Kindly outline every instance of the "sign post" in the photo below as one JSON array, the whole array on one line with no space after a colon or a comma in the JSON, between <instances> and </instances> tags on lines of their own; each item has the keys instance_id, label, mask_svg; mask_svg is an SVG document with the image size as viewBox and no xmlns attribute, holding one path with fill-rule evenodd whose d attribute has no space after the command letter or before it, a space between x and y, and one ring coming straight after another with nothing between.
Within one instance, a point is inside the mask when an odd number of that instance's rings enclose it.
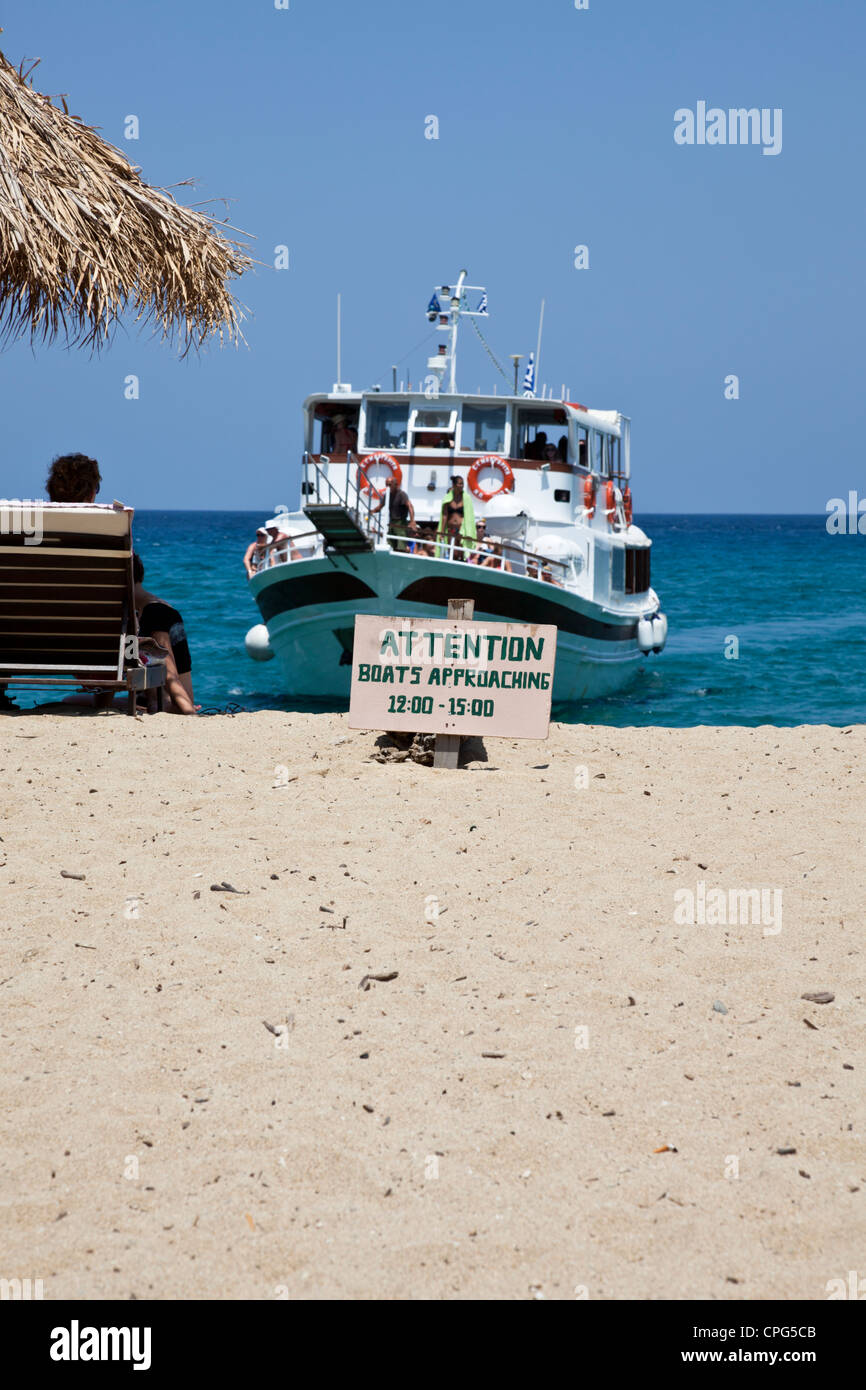
<instances>
[{"instance_id":1,"label":"sign post","mask_svg":"<svg viewBox=\"0 0 866 1390\"><path fill-rule=\"evenodd\" d=\"M457 734L440 733L435 736L433 767L457 769L459 761L459 753L462 735ZM449 620L460 621L471 621L474 614L474 599L448 599L447 616Z\"/></svg>"},{"instance_id":2,"label":"sign post","mask_svg":"<svg viewBox=\"0 0 866 1390\"><path fill-rule=\"evenodd\" d=\"M460 738L471 735L542 739L548 736L557 636L556 626L471 621L472 601L450 601L448 615L438 619L357 615L355 621L349 727L394 732L437 734L434 766L456 767Z\"/></svg>"}]
</instances>

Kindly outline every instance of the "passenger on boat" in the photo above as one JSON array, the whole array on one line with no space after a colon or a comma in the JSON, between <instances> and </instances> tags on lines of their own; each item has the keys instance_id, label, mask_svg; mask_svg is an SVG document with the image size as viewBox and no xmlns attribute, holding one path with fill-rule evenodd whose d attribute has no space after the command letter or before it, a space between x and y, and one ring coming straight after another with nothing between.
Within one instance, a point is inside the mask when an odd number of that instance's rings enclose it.
<instances>
[{"instance_id":1,"label":"passenger on boat","mask_svg":"<svg viewBox=\"0 0 866 1390\"><path fill-rule=\"evenodd\" d=\"M399 487L396 476L392 473L386 483L388 499L388 530L389 542L396 551L406 551L407 524L415 521L414 507L406 492ZM371 512L375 513L383 509L386 493L381 493L378 504L371 506Z\"/></svg>"},{"instance_id":2,"label":"passenger on boat","mask_svg":"<svg viewBox=\"0 0 866 1390\"><path fill-rule=\"evenodd\" d=\"M284 563L290 560L301 559L300 553L295 546L289 534L276 524L269 523L266 528L271 546L268 563L272 565Z\"/></svg>"},{"instance_id":3,"label":"passenger on boat","mask_svg":"<svg viewBox=\"0 0 866 1390\"><path fill-rule=\"evenodd\" d=\"M133 554L133 574L135 585L135 605L139 620L139 636L152 638L166 652L166 690L169 696L168 711L186 715L195 715L198 709L194 702L191 674L191 660L182 616L176 609L165 603L143 588L144 567L139 555Z\"/></svg>"},{"instance_id":4,"label":"passenger on boat","mask_svg":"<svg viewBox=\"0 0 866 1390\"><path fill-rule=\"evenodd\" d=\"M557 448L557 457L562 462L567 462L568 456L568 438L566 434L560 437Z\"/></svg>"},{"instance_id":5,"label":"passenger on boat","mask_svg":"<svg viewBox=\"0 0 866 1390\"><path fill-rule=\"evenodd\" d=\"M560 581L554 578L552 571L549 565L543 565L541 573L541 577L542 581L559 587L563 587Z\"/></svg>"},{"instance_id":6,"label":"passenger on boat","mask_svg":"<svg viewBox=\"0 0 866 1390\"><path fill-rule=\"evenodd\" d=\"M502 542L499 540L493 540L490 545L490 551L481 562L482 567L496 568L510 573L513 569L512 564L504 557Z\"/></svg>"},{"instance_id":7,"label":"passenger on boat","mask_svg":"<svg viewBox=\"0 0 866 1390\"><path fill-rule=\"evenodd\" d=\"M549 443L544 446L543 461L549 464L560 459L559 451L556 445Z\"/></svg>"},{"instance_id":8,"label":"passenger on boat","mask_svg":"<svg viewBox=\"0 0 866 1390\"><path fill-rule=\"evenodd\" d=\"M436 536L435 527L428 524L419 528L419 538L415 544L413 553L417 555L436 558L436 546L435 542Z\"/></svg>"},{"instance_id":9,"label":"passenger on boat","mask_svg":"<svg viewBox=\"0 0 866 1390\"><path fill-rule=\"evenodd\" d=\"M456 475L451 478L451 488L444 498L442 505L439 530L441 536L448 537L450 532L450 523L452 519L457 520L459 533L469 550L473 550L476 542L476 528L473 498L464 489L464 481L461 475Z\"/></svg>"},{"instance_id":10,"label":"passenger on boat","mask_svg":"<svg viewBox=\"0 0 866 1390\"><path fill-rule=\"evenodd\" d=\"M545 455L545 449L547 445L547 435L545 431L538 431L534 440L527 443L524 452L524 458L532 460L542 460Z\"/></svg>"},{"instance_id":11,"label":"passenger on boat","mask_svg":"<svg viewBox=\"0 0 866 1390\"><path fill-rule=\"evenodd\" d=\"M441 556L458 561L464 561L464 551L461 544L462 539L461 524L460 518L454 516L448 522L443 536L440 532L443 543L439 547Z\"/></svg>"},{"instance_id":12,"label":"passenger on boat","mask_svg":"<svg viewBox=\"0 0 866 1390\"><path fill-rule=\"evenodd\" d=\"M468 563L478 565L482 564L486 556L491 553L491 544L486 529L486 521L483 517L477 521L476 532L476 547L468 558Z\"/></svg>"},{"instance_id":13,"label":"passenger on boat","mask_svg":"<svg viewBox=\"0 0 866 1390\"><path fill-rule=\"evenodd\" d=\"M257 529L255 540L248 547L244 556L244 566L250 580L258 570L264 568L269 561L268 548L270 537L264 525Z\"/></svg>"},{"instance_id":14,"label":"passenger on boat","mask_svg":"<svg viewBox=\"0 0 866 1390\"><path fill-rule=\"evenodd\" d=\"M343 414L337 414L332 417L331 423L333 428L331 448L334 453L338 455L351 453L357 453L358 439L357 428L348 421L348 417Z\"/></svg>"}]
</instances>

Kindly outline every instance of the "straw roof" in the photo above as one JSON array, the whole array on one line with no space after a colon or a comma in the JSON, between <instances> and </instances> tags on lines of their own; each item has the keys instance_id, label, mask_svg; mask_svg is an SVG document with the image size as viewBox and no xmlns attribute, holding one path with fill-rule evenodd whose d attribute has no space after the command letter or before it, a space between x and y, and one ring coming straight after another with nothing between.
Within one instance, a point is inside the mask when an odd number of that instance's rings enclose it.
<instances>
[{"instance_id":1,"label":"straw roof","mask_svg":"<svg viewBox=\"0 0 866 1390\"><path fill-rule=\"evenodd\" d=\"M66 342L101 347L125 310L133 310L137 322L150 323L161 336L178 341L184 353L213 334L236 342L243 313L226 284L253 264L240 244L225 237L209 216L178 204L168 191L151 189L122 154L76 117L33 89L25 76L0 55L0 337L8 341L28 334L33 342L65 337Z\"/></svg>"}]
</instances>

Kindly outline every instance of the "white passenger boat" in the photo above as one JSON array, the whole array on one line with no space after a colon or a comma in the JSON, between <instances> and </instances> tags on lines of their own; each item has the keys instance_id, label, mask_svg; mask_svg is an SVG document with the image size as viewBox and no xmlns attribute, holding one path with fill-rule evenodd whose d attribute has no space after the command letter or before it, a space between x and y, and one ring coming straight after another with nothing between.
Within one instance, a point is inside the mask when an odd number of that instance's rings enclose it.
<instances>
[{"instance_id":1,"label":"white passenger boat","mask_svg":"<svg viewBox=\"0 0 866 1390\"><path fill-rule=\"evenodd\" d=\"M576 701L607 695L626 687L647 654L663 650L668 626L650 582L651 541L633 520L630 481L630 420L615 410L594 410L566 399L536 396L529 366L523 394L460 394L455 386L459 320L487 314L484 289L466 286L464 271L454 286L436 287L427 314L445 336L421 389L354 391L344 383L304 401L304 449L299 510L281 510L268 524L272 538L249 582L263 621L248 632L247 651L257 660L280 659L287 696L349 698L355 615L442 617L451 598L472 598L478 621L554 624L559 628L553 700ZM390 508L390 477L410 500L415 522L407 536ZM452 481L456 476L464 480L462 514Z\"/></svg>"}]
</instances>

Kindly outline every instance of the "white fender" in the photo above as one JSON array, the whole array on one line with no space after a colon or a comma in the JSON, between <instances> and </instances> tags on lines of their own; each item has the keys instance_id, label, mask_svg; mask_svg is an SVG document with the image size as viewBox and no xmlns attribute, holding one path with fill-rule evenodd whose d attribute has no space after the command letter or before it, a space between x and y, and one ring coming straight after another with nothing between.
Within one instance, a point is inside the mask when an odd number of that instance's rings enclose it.
<instances>
[{"instance_id":1,"label":"white fender","mask_svg":"<svg viewBox=\"0 0 866 1390\"><path fill-rule=\"evenodd\" d=\"M655 642L655 638L653 624L653 619L644 617L639 620L637 626L637 642L639 647L642 652L647 653L653 649Z\"/></svg>"},{"instance_id":2,"label":"white fender","mask_svg":"<svg viewBox=\"0 0 866 1390\"><path fill-rule=\"evenodd\" d=\"M665 646L668 628L668 621L666 616L662 613L657 613L652 620L653 644L652 650L657 653L661 652Z\"/></svg>"},{"instance_id":3,"label":"white fender","mask_svg":"<svg viewBox=\"0 0 866 1390\"><path fill-rule=\"evenodd\" d=\"M247 653L253 660L264 662L273 659L275 654L270 645L267 627L263 624L256 624L248 631L245 638L245 645Z\"/></svg>"}]
</instances>

